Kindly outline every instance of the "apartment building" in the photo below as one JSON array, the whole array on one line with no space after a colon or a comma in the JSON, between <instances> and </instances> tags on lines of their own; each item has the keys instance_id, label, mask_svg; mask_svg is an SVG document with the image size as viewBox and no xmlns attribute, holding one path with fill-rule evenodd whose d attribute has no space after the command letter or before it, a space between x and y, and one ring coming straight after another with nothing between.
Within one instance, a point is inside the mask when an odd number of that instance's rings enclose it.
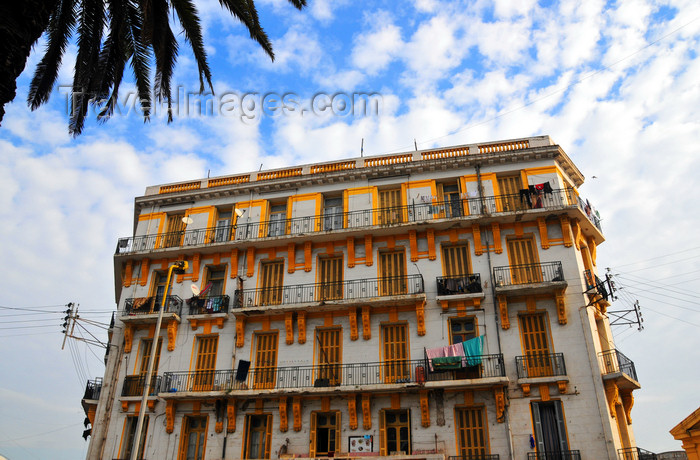
<instances>
[{"instance_id":1,"label":"apartment building","mask_svg":"<svg viewBox=\"0 0 700 460\"><path fill-rule=\"evenodd\" d=\"M88 458L129 459L136 448L139 458L210 459L343 458L448 459L633 459L638 457L631 422L633 391L639 388L633 362L616 349L606 313L610 297L596 266L596 247L604 241L598 213L577 191L585 178L564 151L548 135L336 161L148 187L135 201L133 235L118 240L114 258L116 311L104 378L89 382L83 405L92 425ZM145 383L150 384L140 446L134 442ZM186 260L188 268L168 281L169 267ZM155 352L155 366L149 378L147 363Z\"/></svg>"}]
</instances>

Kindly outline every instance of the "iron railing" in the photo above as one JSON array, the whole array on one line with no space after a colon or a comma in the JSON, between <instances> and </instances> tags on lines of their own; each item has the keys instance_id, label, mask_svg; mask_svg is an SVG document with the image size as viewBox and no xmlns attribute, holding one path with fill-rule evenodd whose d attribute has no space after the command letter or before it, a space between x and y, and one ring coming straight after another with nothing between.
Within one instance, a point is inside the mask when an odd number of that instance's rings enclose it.
<instances>
[{"instance_id":1,"label":"iron railing","mask_svg":"<svg viewBox=\"0 0 700 460\"><path fill-rule=\"evenodd\" d=\"M145 382L145 376L137 375L129 375L125 376L122 388L122 396L142 396L143 394ZM157 392L161 385L161 376L153 375L151 379L149 390L149 395L154 396Z\"/></svg>"},{"instance_id":2,"label":"iron railing","mask_svg":"<svg viewBox=\"0 0 700 460\"><path fill-rule=\"evenodd\" d=\"M566 450L564 451L556 451L534 452L528 452L527 456L528 460L581 460L580 450Z\"/></svg>"},{"instance_id":3,"label":"iron railing","mask_svg":"<svg viewBox=\"0 0 700 460\"><path fill-rule=\"evenodd\" d=\"M165 372L160 389L161 393L211 391L221 391L247 389L293 389L314 387L349 386L406 383L423 383L427 381L452 381L456 380L505 376L505 369L502 355L481 355L481 362L475 373L462 374L458 371L431 373L425 359L384 362L333 364L309 366L276 367L272 366L251 368L241 380L236 379L237 370L226 370L183 372Z\"/></svg>"},{"instance_id":4,"label":"iron railing","mask_svg":"<svg viewBox=\"0 0 700 460\"><path fill-rule=\"evenodd\" d=\"M632 447L630 448L618 449L618 455L620 460L657 460L658 458L657 454L647 450L636 447Z\"/></svg>"},{"instance_id":5,"label":"iron railing","mask_svg":"<svg viewBox=\"0 0 700 460\"><path fill-rule=\"evenodd\" d=\"M449 460L499 460L499 454L470 454L472 455L449 456L446 458Z\"/></svg>"},{"instance_id":6,"label":"iron railing","mask_svg":"<svg viewBox=\"0 0 700 460\"><path fill-rule=\"evenodd\" d=\"M98 400L100 396L103 383L103 379L101 377L95 378L97 379L87 381L86 387L83 399L88 400Z\"/></svg>"},{"instance_id":7,"label":"iron railing","mask_svg":"<svg viewBox=\"0 0 700 460\"><path fill-rule=\"evenodd\" d=\"M125 316L151 314L157 313L161 307L162 301L162 296L151 296L153 297L129 298L126 299L124 309L122 315ZM169 295L166 299L164 313L174 313L180 315L183 302L181 298L175 295Z\"/></svg>"},{"instance_id":8,"label":"iron railing","mask_svg":"<svg viewBox=\"0 0 700 460\"><path fill-rule=\"evenodd\" d=\"M449 295L473 293L481 293L482 289L480 277L480 274L476 273L477 274L460 275L456 276L444 276L436 278L437 288L437 295Z\"/></svg>"},{"instance_id":9,"label":"iron railing","mask_svg":"<svg viewBox=\"0 0 700 460\"><path fill-rule=\"evenodd\" d=\"M519 379L524 378L546 377L561 376L566 375L566 369L564 357L562 353L534 353L523 356L515 356L516 361L517 375Z\"/></svg>"},{"instance_id":10,"label":"iron railing","mask_svg":"<svg viewBox=\"0 0 700 460\"><path fill-rule=\"evenodd\" d=\"M622 353L615 349L611 349L598 353L600 364L604 374L608 374L620 372L626 374L634 380L637 381L637 376L634 362L627 357Z\"/></svg>"},{"instance_id":11,"label":"iron railing","mask_svg":"<svg viewBox=\"0 0 700 460\"><path fill-rule=\"evenodd\" d=\"M185 301L189 308L189 314L192 315L211 314L216 313L228 313L230 304L230 298L226 295L222 295L218 296L206 296L202 297L196 296Z\"/></svg>"},{"instance_id":12,"label":"iron railing","mask_svg":"<svg viewBox=\"0 0 700 460\"><path fill-rule=\"evenodd\" d=\"M562 263L559 261L535 263L528 264L494 267L494 279L497 287L513 285L520 285L550 282L555 282L566 281L563 274Z\"/></svg>"},{"instance_id":13,"label":"iron railing","mask_svg":"<svg viewBox=\"0 0 700 460\"><path fill-rule=\"evenodd\" d=\"M604 300L608 300L609 294L604 281L602 280L590 270L584 270L583 275L585 280L587 292L589 294L596 295L600 295Z\"/></svg>"},{"instance_id":14,"label":"iron railing","mask_svg":"<svg viewBox=\"0 0 700 460\"><path fill-rule=\"evenodd\" d=\"M600 220L589 204L574 193L573 189L557 189L549 193L541 192L531 193L528 188L527 192L494 196L461 198L443 201L413 203L403 206L370 209L256 222L238 222L234 225L222 226L119 238L116 250L116 255L174 247L184 247L215 244L233 241L249 241L263 238L336 231L344 229L357 229L417 222L423 222L435 219L453 219L468 216L477 216L539 209L548 210L570 206L575 206L581 209L600 230Z\"/></svg>"},{"instance_id":15,"label":"iron railing","mask_svg":"<svg viewBox=\"0 0 700 460\"><path fill-rule=\"evenodd\" d=\"M419 294L424 292L424 284L422 275L417 274L402 276L364 279L356 280L346 280L341 282L319 283L237 290L235 290L233 308L266 306L273 305L319 302L348 299L361 299L375 297Z\"/></svg>"}]
</instances>

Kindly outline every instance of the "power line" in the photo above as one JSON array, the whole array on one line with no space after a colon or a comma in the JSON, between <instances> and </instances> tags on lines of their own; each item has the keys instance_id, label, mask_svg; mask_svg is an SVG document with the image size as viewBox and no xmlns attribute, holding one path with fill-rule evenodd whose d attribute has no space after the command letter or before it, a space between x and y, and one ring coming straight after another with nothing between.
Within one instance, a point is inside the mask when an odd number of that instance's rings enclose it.
<instances>
[{"instance_id":1,"label":"power line","mask_svg":"<svg viewBox=\"0 0 700 460\"><path fill-rule=\"evenodd\" d=\"M626 266L639 264L642 263L667 257L673 255L684 253L697 249L700 249L700 246L684 250L666 254L665 255L644 259L640 261L617 265L613 267L615 269Z\"/></svg>"}]
</instances>

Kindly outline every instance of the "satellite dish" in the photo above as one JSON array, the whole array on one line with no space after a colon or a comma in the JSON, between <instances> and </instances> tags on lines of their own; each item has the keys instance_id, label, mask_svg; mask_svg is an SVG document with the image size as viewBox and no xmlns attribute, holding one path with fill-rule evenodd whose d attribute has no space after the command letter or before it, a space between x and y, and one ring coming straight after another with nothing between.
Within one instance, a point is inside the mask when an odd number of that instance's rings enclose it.
<instances>
[{"instance_id":1,"label":"satellite dish","mask_svg":"<svg viewBox=\"0 0 700 460\"><path fill-rule=\"evenodd\" d=\"M240 209L236 208L234 210L235 213L239 218L242 217L245 211Z\"/></svg>"},{"instance_id":2,"label":"satellite dish","mask_svg":"<svg viewBox=\"0 0 700 460\"><path fill-rule=\"evenodd\" d=\"M191 285L191 289L194 295L197 296L198 296L200 292L200 288L197 285L193 284Z\"/></svg>"},{"instance_id":3,"label":"satellite dish","mask_svg":"<svg viewBox=\"0 0 700 460\"><path fill-rule=\"evenodd\" d=\"M187 216L186 216L182 218L182 222L188 225L192 223L193 223L193 219L191 217Z\"/></svg>"}]
</instances>

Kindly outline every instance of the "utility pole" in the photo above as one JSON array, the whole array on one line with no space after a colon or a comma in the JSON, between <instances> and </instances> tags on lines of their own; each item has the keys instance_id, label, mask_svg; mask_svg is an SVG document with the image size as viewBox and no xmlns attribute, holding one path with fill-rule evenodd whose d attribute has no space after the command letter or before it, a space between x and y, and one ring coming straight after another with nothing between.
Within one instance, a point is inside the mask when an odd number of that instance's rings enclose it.
<instances>
[{"instance_id":1,"label":"utility pole","mask_svg":"<svg viewBox=\"0 0 700 460\"><path fill-rule=\"evenodd\" d=\"M66 305L69 308L65 311L66 315L64 318L64 322L62 325L63 329L64 337L61 350L63 350L68 336L68 331L69 325L71 328L71 335L72 335L74 324L73 308L75 304L71 302ZM77 314L77 308L76 310L76 316Z\"/></svg>"}]
</instances>

